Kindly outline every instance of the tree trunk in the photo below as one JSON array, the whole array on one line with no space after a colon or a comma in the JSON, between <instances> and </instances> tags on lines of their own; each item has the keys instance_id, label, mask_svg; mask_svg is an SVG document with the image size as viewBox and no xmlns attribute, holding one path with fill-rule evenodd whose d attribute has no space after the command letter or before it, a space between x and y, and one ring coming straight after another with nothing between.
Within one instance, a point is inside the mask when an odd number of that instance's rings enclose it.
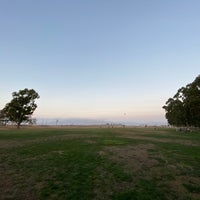
<instances>
[{"instance_id":1,"label":"tree trunk","mask_svg":"<svg viewBox=\"0 0 200 200\"><path fill-rule=\"evenodd\" d=\"M20 129L20 124L22 123L18 122L17 125L17 129Z\"/></svg>"}]
</instances>

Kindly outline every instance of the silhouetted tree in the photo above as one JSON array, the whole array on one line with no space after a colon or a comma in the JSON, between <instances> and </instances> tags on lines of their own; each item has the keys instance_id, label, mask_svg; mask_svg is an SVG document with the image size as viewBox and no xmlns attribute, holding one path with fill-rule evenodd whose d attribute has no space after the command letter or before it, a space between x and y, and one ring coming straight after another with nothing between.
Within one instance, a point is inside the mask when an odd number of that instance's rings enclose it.
<instances>
[{"instance_id":1,"label":"silhouetted tree","mask_svg":"<svg viewBox=\"0 0 200 200\"><path fill-rule=\"evenodd\" d=\"M35 100L39 98L39 96L37 92L35 90L31 89L30 90L26 88L23 90L18 91L20 92L13 92L12 97L13 95L13 98L10 103L6 104L5 109L4 107L3 112L9 120L9 121L14 122L16 123L18 128L19 128L22 122L31 122L31 116L37 107L37 105L35 102Z\"/></svg>"},{"instance_id":2,"label":"silhouetted tree","mask_svg":"<svg viewBox=\"0 0 200 200\"><path fill-rule=\"evenodd\" d=\"M174 96L173 98L169 98L165 105L162 107L165 109L166 113L166 117L170 125L181 126L191 126L200 127L200 74L193 82L189 84L184 87L180 88Z\"/></svg>"}]
</instances>

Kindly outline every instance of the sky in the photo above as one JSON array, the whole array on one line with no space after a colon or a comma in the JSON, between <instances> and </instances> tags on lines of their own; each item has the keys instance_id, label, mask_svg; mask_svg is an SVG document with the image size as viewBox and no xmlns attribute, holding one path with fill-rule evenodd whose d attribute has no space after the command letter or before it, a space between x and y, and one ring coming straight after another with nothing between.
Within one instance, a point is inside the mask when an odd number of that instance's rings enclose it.
<instances>
[{"instance_id":1,"label":"sky","mask_svg":"<svg viewBox=\"0 0 200 200\"><path fill-rule=\"evenodd\" d=\"M127 122L161 122L166 123L164 110L162 108L168 98L172 97L180 87L192 82L200 73L200 0L194 0L115 0L15 0L0 0L0 72L1 76L0 93L0 110L12 99L12 92L27 88L36 90L41 97L37 102L38 107L34 114L35 118L78 118Z\"/></svg>"}]
</instances>

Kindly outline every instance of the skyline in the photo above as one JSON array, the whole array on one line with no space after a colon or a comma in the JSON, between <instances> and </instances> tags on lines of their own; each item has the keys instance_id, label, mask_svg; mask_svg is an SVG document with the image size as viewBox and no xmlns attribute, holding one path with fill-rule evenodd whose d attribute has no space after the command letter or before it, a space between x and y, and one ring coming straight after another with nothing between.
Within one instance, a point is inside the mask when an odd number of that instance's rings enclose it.
<instances>
[{"instance_id":1,"label":"skyline","mask_svg":"<svg viewBox=\"0 0 200 200\"><path fill-rule=\"evenodd\" d=\"M0 66L2 83L0 87L0 110L12 99L11 93L25 88L35 89L41 97L37 102L38 106L33 116L37 118L78 118L126 122L161 122L166 123L164 111L162 107L168 99L174 95L179 88L190 83L199 75L200 63L199 57L200 49L200 29L199 25L200 15L200 2L195 0L191 1L182 0L170 2L156 0L150 1L93 1L88 0L66 1L30 1L21 0L17 1L0 1L0 23L1 27L0 42Z\"/></svg>"}]
</instances>

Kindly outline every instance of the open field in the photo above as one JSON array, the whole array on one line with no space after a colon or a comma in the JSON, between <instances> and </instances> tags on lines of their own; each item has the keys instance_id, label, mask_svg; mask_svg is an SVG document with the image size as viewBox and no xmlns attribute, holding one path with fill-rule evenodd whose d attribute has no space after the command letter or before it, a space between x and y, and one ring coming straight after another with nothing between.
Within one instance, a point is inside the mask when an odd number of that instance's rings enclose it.
<instances>
[{"instance_id":1,"label":"open field","mask_svg":"<svg viewBox=\"0 0 200 200\"><path fill-rule=\"evenodd\" d=\"M0 128L0 199L13 199L17 200L28 199L53 199L88 200L92 199L99 200L129 200L133 199L140 200L178 199L183 200L196 199L200 199L200 132L184 133L170 129L148 128L88 128L59 128L53 127L51 128L24 128L20 130L12 129L4 129Z\"/></svg>"}]
</instances>

